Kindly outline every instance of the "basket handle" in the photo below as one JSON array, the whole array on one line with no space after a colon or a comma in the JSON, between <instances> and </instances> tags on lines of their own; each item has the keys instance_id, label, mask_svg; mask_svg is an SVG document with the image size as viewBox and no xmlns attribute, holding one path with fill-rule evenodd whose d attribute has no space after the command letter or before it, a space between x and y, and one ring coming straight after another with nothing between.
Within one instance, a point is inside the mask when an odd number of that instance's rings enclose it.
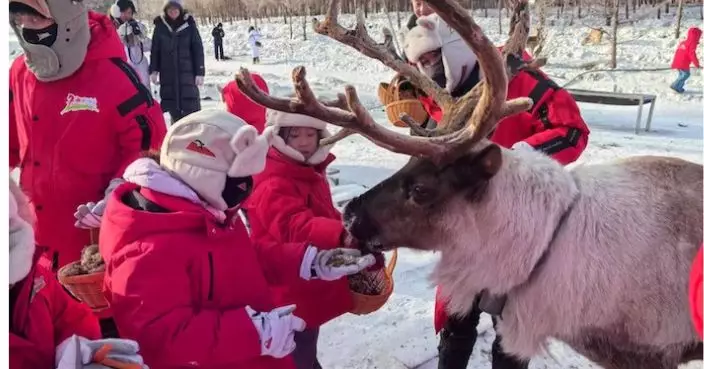
<instances>
[{"instance_id":1,"label":"basket handle","mask_svg":"<svg viewBox=\"0 0 704 369\"><path fill-rule=\"evenodd\" d=\"M386 273L390 276L392 275L396 267L398 255L398 253L397 249L394 249L390 260L387 266L386 267Z\"/></svg>"},{"instance_id":2,"label":"basket handle","mask_svg":"<svg viewBox=\"0 0 704 369\"><path fill-rule=\"evenodd\" d=\"M96 241L97 237L96 232L97 234L97 230L96 228L92 228L89 230L90 238L90 244L92 245L97 243Z\"/></svg>"}]
</instances>

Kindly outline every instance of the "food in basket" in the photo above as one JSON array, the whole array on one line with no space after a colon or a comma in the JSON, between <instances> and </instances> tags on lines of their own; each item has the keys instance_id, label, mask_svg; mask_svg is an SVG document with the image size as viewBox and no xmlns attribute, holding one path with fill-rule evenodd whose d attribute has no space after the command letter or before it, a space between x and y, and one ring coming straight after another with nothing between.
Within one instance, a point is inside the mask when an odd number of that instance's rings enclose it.
<instances>
[{"instance_id":1,"label":"food in basket","mask_svg":"<svg viewBox=\"0 0 704 369\"><path fill-rule=\"evenodd\" d=\"M90 274L104 271L105 265L99 253L99 249L97 243L86 247L82 250L80 262L72 264L60 270L63 276L70 276Z\"/></svg>"},{"instance_id":2,"label":"food in basket","mask_svg":"<svg viewBox=\"0 0 704 369\"><path fill-rule=\"evenodd\" d=\"M369 271L364 271L347 277L350 289L355 292L366 295L380 295L384 290L386 283L386 281L383 270Z\"/></svg>"}]
</instances>

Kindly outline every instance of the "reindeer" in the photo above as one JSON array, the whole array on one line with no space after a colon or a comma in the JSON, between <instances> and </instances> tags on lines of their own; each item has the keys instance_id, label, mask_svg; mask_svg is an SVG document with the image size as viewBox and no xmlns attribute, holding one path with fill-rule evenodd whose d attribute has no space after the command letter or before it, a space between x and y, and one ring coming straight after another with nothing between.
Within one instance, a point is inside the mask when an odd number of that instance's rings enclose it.
<instances>
[{"instance_id":1,"label":"reindeer","mask_svg":"<svg viewBox=\"0 0 704 369\"><path fill-rule=\"evenodd\" d=\"M467 313L477 295L498 296L503 303L497 326L505 351L526 359L540 353L550 338L563 341L584 356L608 369L674 369L681 362L702 356L701 345L688 316L687 285L689 266L702 239L702 166L675 158L647 156L625 158L608 163L577 166L569 170L539 152L502 149L486 139L501 118L531 108L532 101L525 98L506 101L508 79L519 69L536 67L537 61L520 61L520 51L525 45L529 21L525 0L513 3L512 32L502 57L466 11L455 0L425 0L476 52L484 80L475 89L456 99L409 65L404 64L388 47L390 34L385 30L385 41L379 44L369 37L361 16L354 30L345 29L337 23L338 0L332 1L325 21L315 24L316 31L354 48L401 73L440 103L445 114L438 130L425 130L407 116L402 117L416 135L408 136L377 124L359 101L355 89L349 85L334 103L319 102L307 83L303 66L292 71L296 97L291 99L273 97L260 92L244 68L236 77L242 91L256 102L271 109L309 115L343 128L324 143L328 144L358 132L384 149L409 155L409 162L392 176L348 203L343 216L350 234L369 250L384 251L400 247L441 252L441 257L430 279L442 285L452 313Z\"/></svg>"}]
</instances>

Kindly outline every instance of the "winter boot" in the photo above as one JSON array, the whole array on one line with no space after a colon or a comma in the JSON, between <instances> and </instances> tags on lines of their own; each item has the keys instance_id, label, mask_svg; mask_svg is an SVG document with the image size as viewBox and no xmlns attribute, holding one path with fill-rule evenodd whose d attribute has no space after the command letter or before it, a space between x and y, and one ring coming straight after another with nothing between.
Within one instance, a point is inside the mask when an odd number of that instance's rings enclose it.
<instances>
[{"instance_id":1,"label":"winter boot","mask_svg":"<svg viewBox=\"0 0 704 369\"><path fill-rule=\"evenodd\" d=\"M462 317L454 316L450 316L444 326L440 333L440 342L438 348L439 356L438 369L466 369L477 338L477 333L476 328L479 321L480 312L475 304L471 312L466 316Z\"/></svg>"},{"instance_id":2,"label":"winter boot","mask_svg":"<svg viewBox=\"0 0 704 369\"><path fill-rule=\"evenodd\" d=\"M528 369L529 361L523 361L516 358L504 352L501 343L501 336L497 333L494 341L492 347L492 369ZM496 318L493 318L494 326L496 326Z\"/></svg>"}]
</instances>

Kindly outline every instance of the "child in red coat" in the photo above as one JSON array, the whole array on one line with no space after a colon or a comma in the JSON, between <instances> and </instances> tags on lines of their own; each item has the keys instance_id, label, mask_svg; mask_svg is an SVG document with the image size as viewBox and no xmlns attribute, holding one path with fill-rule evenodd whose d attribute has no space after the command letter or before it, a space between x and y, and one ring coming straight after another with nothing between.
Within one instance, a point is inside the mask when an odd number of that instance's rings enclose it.
<instances>
[{"instance_id":1,"label":"child in red coat","mask_svg":"<svg viewBox=\"0 0 704 369\"><path fill-rule=\"evenodd\" d=\"M101 333L97 319L88 307L75 300L61 287L50 269L51 265L49 258L42 256L42 252L35 247L33 227L34 217L26 198L17 185L10 180L9 213L9 358L11 369L50 369L79 368L91 361L96 350L106 344L111 344L114 348L109 355L120 355L124 359L141 364L143 359L137 354L138 346L135 342L124 340L100 340ZM80 349L81 357L76 355Z\"/></svg>"},{"instance_id":2,"label":"child in red coat","mask_svg":"<svg viewBox=\"0 0 704 369\"><path fill-rule=\"evenodd\" d=\"M700 64L696 52L702 33L702 30L697 27L691 27L688 31L687 38L679 44L674 56L671 68L678 70L678 76L677 78L670 87L675 91L679 93L683 93L685 83L690 76L690 65L694 65L696 68L700 68Z\"/></svg>"},{"instance_id":3,"label":"child in red coat","mask_svg":"<svg viewBox=\"0 0 704 369\"><path fill-rule=\"evenodd\" d=\"M332 275L310 265L326 265L318 260L330 251L360 257L360 251L340 248L346 235L340 214L334 206L325 170L335 157L329 153L330 146L319 146L320 139L329 136L325 122L302 115L270 111L267 124L278 127L279 131L268 154L266 167L263 173L256 176L253 193L247 205L253 240L263 252L302 261L300 278L281 281L274 290L283 302L297 305L297 314L306 321L307 329L295 335L296 348L292 355L298 369L311 369L321 367L316 358L318 331L322 324L351 310L353 306L346 276L374 264L375 260L371 255L359 258L358 268ZM291 242L305 242L309 247L293 247Z\"/></svg>"}]
</instances>

